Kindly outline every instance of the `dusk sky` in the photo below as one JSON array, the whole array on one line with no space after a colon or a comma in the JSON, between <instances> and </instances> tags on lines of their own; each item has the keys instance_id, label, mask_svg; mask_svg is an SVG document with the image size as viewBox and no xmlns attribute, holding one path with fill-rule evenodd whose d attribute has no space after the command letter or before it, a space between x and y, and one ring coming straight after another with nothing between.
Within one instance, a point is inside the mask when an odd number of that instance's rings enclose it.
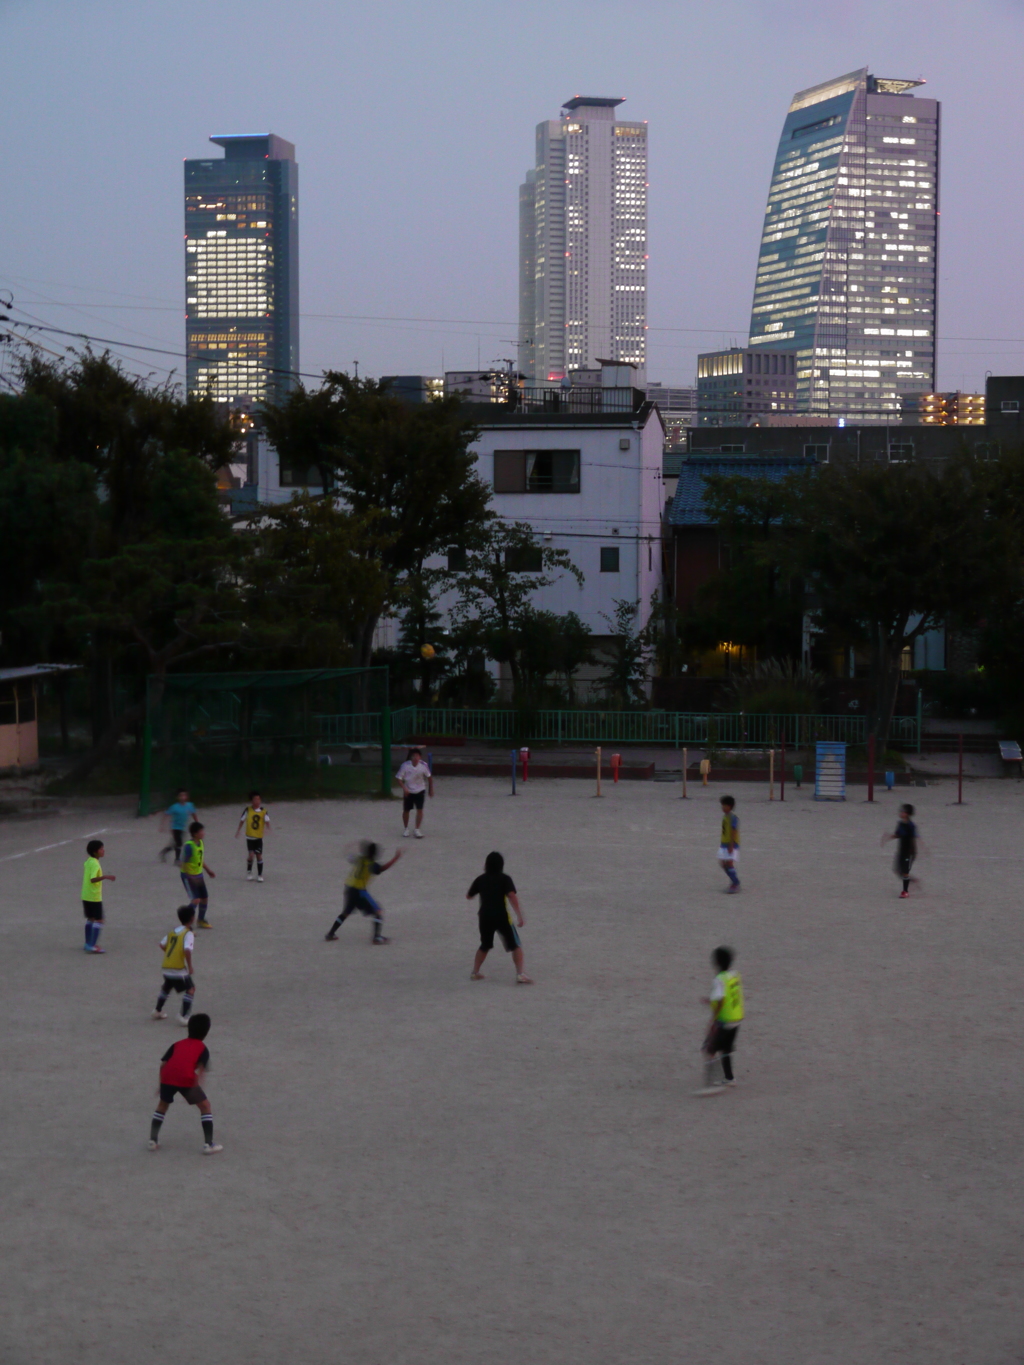
<instances>
[{"instance_id":1,"label":"dusk sky","mask_svg":"<svg viewBox=\"0 0 1024 1365\"><path fill-rule=\"evenodd\" d=\"M621 116L650 121L649 380L692 383L697 351L746 342L757 248L776 143L792 92L865 65L878 75L927 78L923 93L942 101L938 352L940 388L978 388L986 373L1024 373L1022 218L1024 214L1024 4L1019 0L759 0L520 3L294 0L283 3L0 0L0 50L3 54L5 174L0 233L0 286L14 297L13 317L182 353L184 346L182 160L222 153L207 142L210 134L274 132L296 144L300 173L301 370L309 375L359 362L360 374L438 373L516 355L518 187L533 158L533 128L575 93L626 96ZM184 360L111 346L144 371L184 370ZM71 339L37 333L55 351Z\"/></svg>"}]
</instances>

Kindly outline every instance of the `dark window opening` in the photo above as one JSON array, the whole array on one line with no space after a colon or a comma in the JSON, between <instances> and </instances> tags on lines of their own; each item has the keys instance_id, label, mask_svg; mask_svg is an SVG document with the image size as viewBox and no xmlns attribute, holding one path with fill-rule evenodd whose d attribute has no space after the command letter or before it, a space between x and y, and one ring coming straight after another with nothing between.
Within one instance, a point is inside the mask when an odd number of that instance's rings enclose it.
<instances>
[{"instance_id":1,"label":"dark window opening","mask_svg":"<svg viewBox=\"0 0 1024 1365\"><path fill-rule=\"evenodd\" d=\"M280 487L323 487L322 473L317 465L313 464L306 466L280 466Z\"/></svg>"},{"instance_id":2,"label":"dark window opening","mask_svg":"<svg viewBox=\"0 0 1024 1365\"><path fill-rule=\"evenodd\" d=\"M542 551L540 547L524 546L516 550L510 550L505 552L505 568L510 572L536 573L542 571Z\"/></svg>"},{"instance_id":3,"label":"dark window opening","mask_svg":"<svg viewBox=\"0 0 1024 1365\"><path fill-rule=\"evenodd\" d=\"M578 493L580 489L580 450L525 450L521 451L494 451L494 491L501 493Z\"/></svg>"},{"instance_id":4,"label":"dark window opening","mask_svg":"<svg viewBox=\"0 0 1024 1365\"><path fill-rule=\"evenodd\" d=\"M618 546L600 548L600 571L617 573L620 569L620 550Z\"/></svg>"}]
</instances>

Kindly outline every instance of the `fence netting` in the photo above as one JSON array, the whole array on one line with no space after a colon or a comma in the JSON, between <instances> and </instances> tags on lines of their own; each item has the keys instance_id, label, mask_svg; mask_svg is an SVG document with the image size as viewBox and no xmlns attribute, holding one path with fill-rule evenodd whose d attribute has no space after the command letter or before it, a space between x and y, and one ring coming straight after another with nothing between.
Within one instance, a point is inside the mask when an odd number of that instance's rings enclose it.
<instances>
[{"instance_id":1,"label":"fence netting","mask_svg":"<svg viewBox=\"0 0 1024 1365\"><path fill-rule=\"evenodd\" d=\"M197 802L235 799L258 787L266 799L371 792L382 790L382 743L391 744L386 667L322 670L268 671L175 675L149 682L147 705L148 766L145 762L139 810L154 809L185 787Z\"/></svg>"}]
</instances>

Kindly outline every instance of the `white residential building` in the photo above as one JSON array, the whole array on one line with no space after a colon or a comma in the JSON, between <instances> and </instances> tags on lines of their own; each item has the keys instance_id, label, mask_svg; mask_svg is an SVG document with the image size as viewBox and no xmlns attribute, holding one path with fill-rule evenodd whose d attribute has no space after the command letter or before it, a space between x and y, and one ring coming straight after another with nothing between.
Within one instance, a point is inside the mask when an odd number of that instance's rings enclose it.
<instances>
[{"instance_id":1,"label":"white residential building","mask_svg":"<svg viewBox=\"0 0 1024 1365\"><path fill-rule=\"evenodd\" d=\"M649 620L652 597L662 583L663 448L664 428L657 409L637 389L604 388L605 412L590 401L575 408L572 394L550 394L560 399L560 411L545 399L528 397L519 411L480 412L480 434L474 446L478 474L493 491L493 509L505 520L530 524L543 546L565 550L584 576L580 584L567 572L536 594L534 606L562 615L574 611L598 638L611 635L609 620L619 599L639 603L641 627Z\"/></svg>"},{"instance_id":2,"label":"white residential building","mask_svg":"<svg viewBox=\"0 0 1024 1365\"><path fill-rule=\"evenodd\" d=\"M535 384L561 381L571 370L592 368L604 359L635 365L639 384L643 384L646 364L647 215L647 123L616 121L615 110L623 99L576 96L564 104L561 119L542 122L536 129L536 163L520 189L520 370Z\"/></svg>"}]
</instances>

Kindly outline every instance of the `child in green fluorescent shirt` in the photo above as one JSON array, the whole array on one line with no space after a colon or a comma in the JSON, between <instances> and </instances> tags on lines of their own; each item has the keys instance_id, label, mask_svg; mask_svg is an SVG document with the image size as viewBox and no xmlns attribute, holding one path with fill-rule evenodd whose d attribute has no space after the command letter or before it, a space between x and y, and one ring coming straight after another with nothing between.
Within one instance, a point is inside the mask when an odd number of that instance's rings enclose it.
<instances>
[{"instance_id":1,"label":"child in green fluorescent shirt","mask_svg":"<svg viewBox=\"0 0 1024 1365\"><path fill-rule=\"evenodd\" d=\"M103 874L100 860L106 855L102 840L91 840L87 845L87 854L83 870L82 901L85 918L85 939L84 950L88 953L102 954L106 950L98 946L99 935L104 925L102 883L107 880L112 882L117 879L113 874Z\"/></svg>"}]
</instances>

